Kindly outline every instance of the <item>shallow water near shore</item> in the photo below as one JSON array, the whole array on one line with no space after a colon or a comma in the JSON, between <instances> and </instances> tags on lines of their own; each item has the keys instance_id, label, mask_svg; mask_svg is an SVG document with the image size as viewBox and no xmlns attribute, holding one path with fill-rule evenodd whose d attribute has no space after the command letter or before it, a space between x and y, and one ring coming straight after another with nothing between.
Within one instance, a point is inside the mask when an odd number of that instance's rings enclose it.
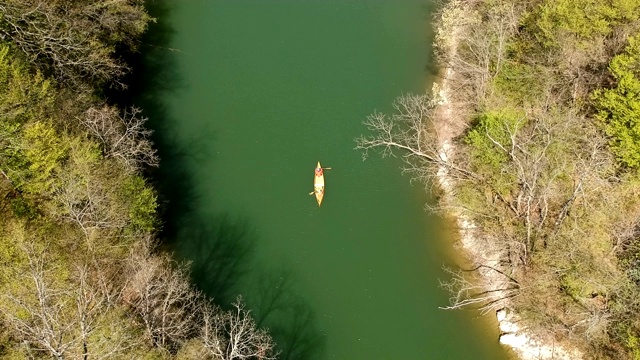
<instances>
[{"instance_id":1,"label":"shallow water near shore","mask_svg":"<svg viewBox=\"0 0 640 360\"><path fill-rule=\"evenodd\" d=\"M182 0L168 5L159 1L149 8L158 21L143 45L144 70L133 86L137 104L146 108L163 161L156 175L166 217L164 236L177 257L191 262L192 276L198 286L225 307L241 294L259 325L268 329L278 344L281 359L507 359L507 352L497 343L498 331L473 312L452 312L438 309L447 304L448 294L438 285L445 276L441 267L451 262L449 230L441 220L424 213L424 203L429 201L421 184L410 185L409 177L401 175L399 159L381 159L374 154L364 162L352 139L367 131L361 123L372 111L390 112L394 98L404 93L425 91L431 58L429 23L434 5L416 0L383 1L379 0L340 1L336 0ZM332 170L325 170L326 194L321 209L309 193L313 188L313 170L317 160Z\"/></svg>"}]
</instances>

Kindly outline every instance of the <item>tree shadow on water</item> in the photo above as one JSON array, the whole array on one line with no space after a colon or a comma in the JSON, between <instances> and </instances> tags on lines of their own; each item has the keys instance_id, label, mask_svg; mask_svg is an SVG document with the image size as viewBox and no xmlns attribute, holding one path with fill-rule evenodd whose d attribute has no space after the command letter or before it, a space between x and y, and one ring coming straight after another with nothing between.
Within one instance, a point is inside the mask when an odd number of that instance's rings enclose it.
<instances>
[{"instance_id":1,"label":"tree shadow on water","mask_svg":"<svg viewBox=\"0 0 640 360\"><path fill-rule=\"evenodd\" d=\"M164 244L172 242L185 219L189 219L194 211L197 200L194 190L193 174L186 165L199 150L181 145L185 142L175 138L177 122L167 107L165 100L185 87L177 66L178 56L184 56L179 49L170 48L172 38L176 32L169 20L173 5L168 0L156 0L145 3L146 10L156 20L149 23L149 28L141 40L138 52L122 52L121 57L132 69L121 81L128 87L124 90L115 88L104 90L109 102L116 104L123 109L132 106L142 107L142 115L149 118L146 126L154 131L151 137L160 158L160 167L147 169L146 174L158 192L159 211L162 215L162 226L160 236Z\"/></svg>"},{"instance_id":2,"label":"tree shadow on water","mask_svg":"<svg viewBox=\"0 0 640 360\"><path fill-rule=\"evenodd\" d=\"M169 20L170 14L173 10L171 2L166 0L146 1L145 7L150 16L156 19L148 24L148 29L141 38L138 51L133 52L123 51L119 52L121 58L127 63L131 70L121 81L127 86L124 90L117 88L105 89L106 94L110 100L119 104L129 106L132 101L138 103L147 103L155 105L159 104L159 96L174 92L185 86L178 71L177 58L184 55L181 50L170 47L172 39L176 32Z\"/></svg>"},{"instance_id":3,"label":"tree shadow on water","mask_svg":"<svg viewBox=\"0 0 640 360\"><path fill-rule=\"evenodd\" d=\"M318 327L315 313L300 294L295 290L293 276L293 272L284 268L279 270L265 271L255 278L252 288L251 297L248 301L254 311L254 316L259 327L267 327L276 343L279 354L279 359L283 360L322 359L326 342L326 337Z\"/></svg>"},{"instance_id":4,"label":"tree shadow on water","mask_svg":"<svg viewBox=\"0 0 640 360\"><path fill-rule=\"evenodd\" d=\"M293 271L285 268L271 269L259 265L253 255L257 239L247 220L236 220L227 214L221 214L204 224L187 223L179 233L175 248L179 257L189 261L193 281L207 295L211 297L224 309L230 309L233 301L241 294L244 298L258 327L268 329L276 344L276 349L279 353L278 360L322 360L326 341L325 335L319 330L315 313L296 289Z\"/></svg>"},{"instance_id":5,"label":"tree shadow on water","mask_svg":"<svg viewBox=\"0 0 640 360\"><path fill-rule=\"evenodd\" d=\"M191 275L194 282L204 293L211 297L221 306L228 309L241 290L238 285L242 277L246 275L251 263L251 256L254 250L255 239L251 234L251 228L246 220L240 220L234 221L228 214L222 214L206 223L196 220L184 223L178 234L175 246L178 256L190 262Z\"/></svg>"},{"instance_id":6,"label":"tree shadow on water","mask_svg":"<svg viewBox=\"0 0 640 360\"><path fill-rule=\"evenodd\" d=\"M142 39L139 53L122 53L123 58L133 70L122 80L129 87L125 90L105 89L109 101L123 108L134 105L143 108L143 115L149 118L147 126L154 131L152 137L160 159L160 167L148 169L147 174L158 193L159 212L163 221L159 236L163 247L176 252L178 256L192 263L193 280L204 292L214 297L218 305L226 306L234 300L237 282L242 275L255 241L249 234L248 220L236 221L226 214L218 215L212 219L202 213L202 202L196 190L197 181L195 171L203 159L212 160L210 141L216 140L209 129L201 129L194 139L178 138L180 122L175 113L169 110L166 102L185 88L178 66L179 57L186 56L180 49L171 48L171 40L176 32L169 20L175 4L167 0L153 0L145 4L148 12L156 21L149 23L149 28Z\"/></svg>"},{"instance_id":7,"label":"tree shadow on water","mask_svg":"<svg viewBox=\"0 0 640 360\"><path fill-rule=\"evenodd\" d=\"M293 272L285 269L270 270L258 265L253 255L257 241L255 232L248 219L221 213L211 216L204 213L201 208L202 204L196 190L195 168L205 159L209 161L214 157L206 152L211 150L211 132L206 129L199 132L198 138L187 141L176 137L178 123L167 107L166 100L186 87L176 66L180 56L188 56L177 49L171 48L171 39L175 32L168 20L173 4L166 0L155 0L145 3L149 14L156 19L142 39L139 53L124 53L123 58L132 68L132 72L122 81L129 86L125 91L105 89L105 95L109 101L123 108L135 105L143 108L143 115L149 118L147 126L154 131L152 137L161 159L160 167L147 170L147 174L157 190L163 224L159 234L164 246L175 252L177 256L191 263L191 272L194 283L220 306L227 309L241 292L258 326L268 328L276 343L280 360L311 360L322 359L326 341L325 336L318 328L315 312L294 288Z\"/></svg>"}]
</instances>

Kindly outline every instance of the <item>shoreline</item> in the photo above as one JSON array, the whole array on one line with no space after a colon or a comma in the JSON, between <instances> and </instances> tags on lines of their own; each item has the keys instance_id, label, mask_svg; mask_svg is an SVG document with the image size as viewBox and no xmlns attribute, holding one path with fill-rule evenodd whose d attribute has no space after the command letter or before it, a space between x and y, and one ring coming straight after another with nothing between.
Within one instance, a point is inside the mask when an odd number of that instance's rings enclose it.
<instances>
[{"instance_id":1,"label":"shoreline","mask_svg":"<svg viewBox=\"0 0 640 360\"><path fill-rule=\"evenodd\" d=\"M513 351L517 357L524 360L545 359L583 359L585 354L577 350L558 344L550 337L544 338L529 331L526 323L511 309L509 300L503 298L500 309L495 314L500 333L499 342ZM434 125L438 138L439 156L445 162L453 156L456 150L454 139L463 134L467 125L464 117L455 110L455 103L449 98L452 91L450 82L455 73L454 68L447 66L441 66L439 75L435 77L431 91L433 100L436 104L436 114ZM473 25L464 21L465 15L472 12L462 0L452 0L443 7L440 21L434 31L434 47L439 49L448 57L455 56L459 42L464 34L466 27L462 24ZM474 263L481 263L499 268L500 253L489 253L482 250L488 248L482 244L491 240L482 237L476 225L462 212L455 210L448 210L447 215L451 217L457 227L459 243L464 257ZM436 174L438 185L442 192L440 201L447 205L453 204L454 179L448 175L448 170L441 165ZM505 280L494 272L480 270L480 284L486 291Z\"/></svg>"}]
</instances>

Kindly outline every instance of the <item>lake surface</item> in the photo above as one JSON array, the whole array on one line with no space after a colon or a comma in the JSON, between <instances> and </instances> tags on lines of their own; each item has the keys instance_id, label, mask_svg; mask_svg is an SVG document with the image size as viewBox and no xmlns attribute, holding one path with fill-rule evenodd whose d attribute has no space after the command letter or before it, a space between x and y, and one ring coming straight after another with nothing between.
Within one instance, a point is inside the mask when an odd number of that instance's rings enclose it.
<instances>
[{"instance_id":1,"label":"lake surface","mask_svg":"<svg viewBox=\"0 0 640 360\"><path fill-rule=\"evenodd\" d=\"M166 216L163 236L178 258L190 261L195 284L226 307L241 294L259 325L268 328L277 342L281 359L507 359L507 352L498 344L496 328L473 312L451 312L438 309L447 304L448 295L439 285L443 265L451 263L451 241L445 223L422 210L428 199L422 185L411 185L408 177L401 174L399 159L381 159L375 154L365 161L354 148L354 138L366 131L361 122L374 111L390 112L393 99L402 94L423 92L429 87L431 3L415 0L185 0L172 2L152 1L149 9L158 20L145 40L139 70L131 84L134 101L146 109L163 161L155 176ZM326 195L321 209L309 193L313 188L313 170L317 161L333 169L325 171Z\"/></svg>"}]
</instances>

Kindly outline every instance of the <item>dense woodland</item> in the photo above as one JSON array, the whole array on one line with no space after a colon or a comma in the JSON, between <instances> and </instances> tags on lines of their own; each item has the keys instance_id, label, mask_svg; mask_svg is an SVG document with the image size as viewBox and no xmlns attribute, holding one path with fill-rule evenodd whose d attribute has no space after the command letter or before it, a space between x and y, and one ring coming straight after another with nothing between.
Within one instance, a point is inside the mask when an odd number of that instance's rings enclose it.
<instances>
[{"instance_id":1,"label":"dense woodland","mask_svg":"<svg viewBox=\"0 0 640 360\"><path fill-rule=\"evenodd\" d=\"M145 177L145 171L160 164L140 110L131 104L124 108L108 103L103 95L105 89L124 88L123 77L131 69L121 58L122 53L137 51L141 36L153 20L145 11L143 0L0 0L0 269L0 359L44 358L71 359L268 359L275 358L271 336L257 328L240 298L227 310L222 310L190 284L186 265L177 263L168 255L157 250L157 235L160 228L157 195Z\"/></svg>"},{"instance_id":2,"label":"dense woodland","mask_svg":"<svg viewBox=\"0 0 640 360\"><path fill-rule=\"evenodd\" d=\"M451 270L452 278L446 285L452 292L452 308L471 306L487 312L507 307L521 316L533 332L582 350L589 359L640 359L640 2L636 0L451 0L435 22L440 29L435 52L443 69L448 69L448 112L442 115L439 95L409 95L398 98L395 114L372 114L365 123L376 135L358 139L358 147L364 150L379 149L386 155L396 153L402 156L415 176L437 184L438 170L452 180L450 194L433 210L460 215L476 224L474 231L481 256L471 259L472 265L460 271ZM441 156L443 129L451 131L452 125L462 125L455 135L448 157Z\"/></svg>"}]
</instances>

